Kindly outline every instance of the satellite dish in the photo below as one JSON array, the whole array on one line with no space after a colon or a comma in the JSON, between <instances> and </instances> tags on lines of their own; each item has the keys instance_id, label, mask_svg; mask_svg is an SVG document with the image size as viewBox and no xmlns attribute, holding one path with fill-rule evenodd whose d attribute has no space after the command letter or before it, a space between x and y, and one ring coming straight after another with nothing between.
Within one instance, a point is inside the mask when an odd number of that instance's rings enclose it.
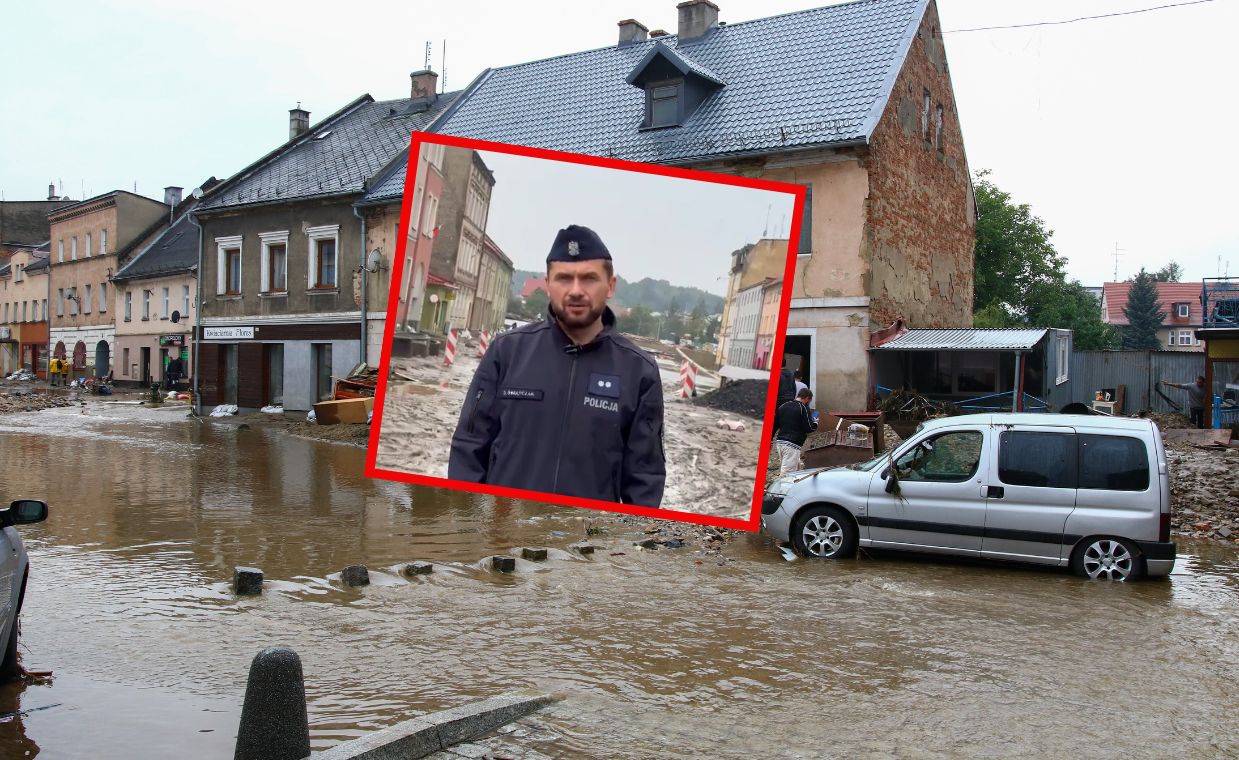
<instances>
[{"instance_id":1,"label":"satellite dish","mask_svg":"<svg viewBox=\"0 0 1239 760\"><path fill-rule=\"evenodd\" d=\"M199 199L203 197L204 193L201 187L197 187L191 192L192 198Z\"/></svg>"},{"instance_id":2,"label":"satellite dish","mask_svg":"<svg viewBox=\"0 0 1239 760\"><path fill-rule=\"evenodd\" d=\"M181 317L179 310L174 310L171 315L171 320L173 323L177 323L180 321Z\"/></svg>"},{"instance_id":3,"label":"satellite dish","mask_svg":"<svg viewBox=\"0 0 1239 760\"><path fill-rule=\"evenodd\" d=\"M366 270L371 273L379 271L382 261L381 253L378 249L374 249L367 255L366 262Z\"/></svg>"}]
</instances>

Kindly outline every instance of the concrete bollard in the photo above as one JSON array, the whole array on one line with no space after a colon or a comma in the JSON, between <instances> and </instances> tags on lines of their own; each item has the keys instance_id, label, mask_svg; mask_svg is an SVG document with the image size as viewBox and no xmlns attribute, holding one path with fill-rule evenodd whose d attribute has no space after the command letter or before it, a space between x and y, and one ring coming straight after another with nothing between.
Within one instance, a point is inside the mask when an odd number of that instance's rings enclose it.
<instances>
[{"instance_id":1,"label":"concrete bollard","mask_svg":"<svg viewBox=\"0 0 1239 760\"><path fill-rule=\"evenodd\" d=\"M251 663L233 760L302 760L310 755L308 719L302 669L299 657L292 649L281 647L263 648Z\"/></svg>"},{"instance_id":2,"label":"concrete bollard","mask_svg":"<svg viewBox=\"0 0 1239 760\"><path fill-rule=\"evenodd\" d=\"M496 555L490 558L490 563L491 569L497 572L510 573L515 570L515 558L510 556Z\"/></svg>"},{"instance_id":3,"label":"concrete bollard","mask_svg":"<svg viewBox=\"0 0 1239 760\"><path fill-rule=\"evenodd\" d=\"M433 572L433 565L428 562L413 562L408 564L403 568L402 573L406 576L412 576L430 574Z\"/></svg>"},{"instance_id":4,"label":"concrete bollard","mask_svg":"<svg viewBox=\"0 0 1239 760\"><path fill-rule=\"evenodd\" d=\"M545 561L548 556L548 552L546 548L528 547L522 547L520 551L520 555L523 559L531 561Z\"/></svg>"},{"instance_id":5,"label":"concrete bollard","mask_svg":"<svg viewBox=\"0 0 1239 760\"><path fill-rule=\"evenodd\" d=\"M250 567L237 566L234 571L234 587L236 595L254 595L261 594L263 582L263 573L261 569Z\"/></svg>"},{"instance_id":6,"label":"concrete bollard","mask_svg":"<svg viewBox=\"0 0 1239 760\"><path fill-rule=\"evenodd\" d=\"M582 542L571 546L570 549L571 549L583 555L594 554L596 547L588 543Z\"/></svg>"},{"instance_id":7,"label":"concrete bollard","mask_svg":"<svg viewBox=\"0 0 1239 760\"><path fill-rule=\"evenodd\" d=\"M341 582L346 586L352 587L369 585L370 581L367 566L359 564L345 567L341 572Z\"/></svg>"}]
</instances>

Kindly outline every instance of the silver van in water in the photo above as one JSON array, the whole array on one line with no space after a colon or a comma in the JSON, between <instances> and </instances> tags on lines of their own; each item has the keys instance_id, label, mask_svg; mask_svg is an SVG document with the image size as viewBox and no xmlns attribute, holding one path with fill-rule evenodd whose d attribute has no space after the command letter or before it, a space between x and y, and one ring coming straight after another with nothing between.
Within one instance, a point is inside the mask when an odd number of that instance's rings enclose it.
<instances>
[{"instance_id":1,"label":"silver van in water","mask_svg":"<svg viewBox=\"0 0 1239 760\"><path fill-rule=\"evenodd\" d=\"M1151 420L1053 414L975 414L928 421L902 445L870 461L846 467L793 472L770 483L762 502L762 529L771 536L790 543L801 556L829 558L851 557L858 547L916 551L1070 567L1076 574L1095 579L1125 580L1169 574L1176 558L1176 546L1170 542L1170 491L1166 455L1160 432Z\"/></svg>"}]
</instances>

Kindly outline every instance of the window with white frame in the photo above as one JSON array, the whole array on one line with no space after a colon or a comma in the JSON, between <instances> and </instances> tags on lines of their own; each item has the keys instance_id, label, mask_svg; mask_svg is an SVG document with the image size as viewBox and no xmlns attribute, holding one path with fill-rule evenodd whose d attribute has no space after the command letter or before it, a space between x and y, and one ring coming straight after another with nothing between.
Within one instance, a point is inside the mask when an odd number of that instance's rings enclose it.
<instances>
[{"instance_id":1,"label":"window with white frame","mask_svg":"<svg viewBox=\"0 0 1239 760\"><path fill-rule=\"evenodd\" d=\"M10 317L10 305L7 301L4 305L4 322L6 323L10 322L9 315Z\"/></svg>"},{"instance_id":2,"label":"window with white frame","mask_svg":"<svg viewBox=\"0 0 1239 760\"><path fill-rule=\"evenodd\" d=\"M241 295L242 237L238 236L220 237L215 239L217 247L217 295Z\"/></svg>"},{"instance_id":3,"label":"window with white frame","mask_svg":"<svg viewBox=\"0 0 1239 760\"><path fill-rule=\"evenodd\" d=\"M1195 345L1194 335L1190 329L1182 329L1178 331L1178 345L1187 346Z\"/></svg>"},{"instance_id":4,"label":"window with white frame","mask_svg":"<svg viewBox=\"0 0 1239 760\"><path fill-rule=\"evenodd\" d=\"M412 208L418 209L419 213L410 215L410 227L408 237L412 238L416 241L421 213L420 212L425 205L424 192L424 188L420 185L415 188L413 196L413 204Z\"/></svg>"},{"instance_id":5,"label":"window with white frame","mask_svg":"<svg viewBox=\"0 0 1239 760\"><path fill-rule=\"evenodd\" d=\"M83 300L83 311L86 315L92 312L93 297L92 286L88 283L85 287L85 297Z\"/></svg>"},{"instance_id":6,"label":"window with white frame","mask_svg":"<svg viewBox=\"0 0 1239 760\"><path fill-rule=\"evenodd\" d=\"M106 283L100 283L99 290L99 311L102 313L106 313L108 304L107 285Z\"/></svg>"},{"instance_id":7,"label":"window with white frame","mask_svg":"<svg viewBox=\"0 0 1239 760\"><path fill-rule=\"evenodd\" d=\"M23 264L14 264L14 281L19 282L23 281Z\"/></svg>"},{"instance_id":8,"label":"window with white frame","mask_svg":"<svg viewBox=\"0 0 1239 760\"><path fill-rule=\"evenodd\" d=\"M64 243L63 239L58 241L58 263L64 263Z\"/></svg>"},{"instance_id":9,"label":"window with white frame","mask_svg":"<svg viewBox=\"0 0 1239 760\"><path fill-rule=\"evenodd\" d=\"M422 234L428 237L434 237L434 226L437 220L438 197L427 197L423 210L422 222L421 226Z\"/></svg>"},{"instance_id":10,"label":"window with white frame","mask_svg":"<svg viewBox=\"0 0 1239 760\"><path fill-rule=\"evenodd\" d=\"M70 287L69 289L68 298L70 306L70 311L69 309L70 316L75 316L78 314L80 307L80 303L77 296L77 287Z\"/></svg>"},{"instance_id":11,"label":"window with white frame","mask_svg":"<svg viewBox=\"0 0 1239 760\"><path fill-rule=\"evenodd\" d=\"M92 238L91 233L87 232L84 239L85 245L85 255L88 259L92 254Z\"/></svg>"},{"instance_id":12,"label":"window with white frame","mask_svg":"<svg viewBox=\"0 0 1239 760\"><path fill-rule=\"evenodd\" d=\"M1070 338L1066 335L1058 335L1056 346L1057 352L1057 369L1056 384L1060 385L1066 382L1069 378L1070 348Z\"/></svg>"},{"instance_id":13,"label":"window with white frame","mask_svg":"<svg viewBox=\"0 0 1239 760\"><path fill-rule=\"evenodd\" d=\"M22 301L22 316L21 321L23 322L27 321L28 313L28 301Z\"/></svg>"},{"instance_id":14,"label":"window with white frame","mask_svg":"<svg viewBox=\"0 0 1239 760\"><path fill-rule=\"evenodd\" d=\"M132 291L126 290L124 297L124 321L132 321Z\"/></svg>"},{"instance_id":15,"label":"window with white frame","mask_svg":"<svg viewBox=\"0 0 1239 760\"><path fill-rule=\"evenodd\" d=\"M45 318L51 318L48 310L48 303L46 297L42 301L42 312Z\"/></svg>"},{"instance_id":16,"label":"window with white frame","mask_svg":"<svg viewBox=\"0 0 1239 760\"><path fill-rule=\"evenodd\" d=\"M1187 303L1179 303L1175 305L1176 311L1176 316L1180 318L1188 318L1190 314L1190 305Z\"/></svg>"},{"instance_id":17,"label":"window with white frame","mask_svg":"<svg viewBox=\"0 0 1239 760\"><path fill-rule=\"evenodd\" d=\"M100 255L105 255L107 252L107 232L106 228L100 230Z\"/></svg>"},{"instance_id":18,"label":"window with white frame","mask_svg":"<svg viewBox=\"0 0 1239 760\"><path fill-rule=\"evenodd\" d=\"M77 260L77 238L76 236L71 239L71 260Z\"/></svg>"},{"instance_id":19,"label":"window with white frame","mask_svg":"<svg viewBox=\"0 0 1239 760\"><path fill-rule=\"evenodd\" d=\"M40 317L40 307L38 299L32 301L33 321L39 321Z\"/></svg>"},{"instance_id":20,"label":"window with white frame","mask_svg":"<svg viewBox=\"0 0 1239 760\"><path fill-rule=\"evenodd\" d=\"M338 287L337 272L339 225L325 225L309 228L306 232L309 244L308 259L309 266L308 285L309 289L334 289Z\"/></svg>"},{"instance_id":21,"label":"window with white frame","mask_svg":"<svg viewBox=\"0 0 1239 760\"><path fill-rule=\"evenodd\" d=\"M167 320L170 316L170 289L167 287L163 287L161 292L162 300L162 313L161 317Z\"/></svg>"},{"instance_id":22,"label":"window with white frame","mask_svg":"<svg viewBox=\"0 0 1239 760\"><path fill-rule=\"evenodd\" d=\"M187 319L190 311L190 286L186 285L182 285L182 306L181 315L182 319Z\"/></svg>"},{"instance_id":23,"label":"window with white frame","mask_svg":"<svg viewBox=\"0 0 1239 760\"><path fill-rule=\"evenodd\" d=\"M149 289L144 288L142 292L142 320L149 320L150 314L150 297L152 293Z\"/></svg>"},{"instance_id":24,"label":"window with white frame","mask_svg":"<svg viewBox=\"0 0 1239 760\"><path fill-rule=\"evenodd\" d=\"M276 232L260 233L261 259L261 293L283 293L287 291L287 247L289 236L288 230Z\"/></svg>"},{"instance_id":25,"label":"window with white frame","mask_svg":"<svg viewBox=\"0 0 1239 760\"><path fill-rule=\"evenodd\" d=\"M63 317L65 314L65 302L66 298L64 289L60 288L58 291L58 305L57 316Z\"/></svg>"}]
</instances>

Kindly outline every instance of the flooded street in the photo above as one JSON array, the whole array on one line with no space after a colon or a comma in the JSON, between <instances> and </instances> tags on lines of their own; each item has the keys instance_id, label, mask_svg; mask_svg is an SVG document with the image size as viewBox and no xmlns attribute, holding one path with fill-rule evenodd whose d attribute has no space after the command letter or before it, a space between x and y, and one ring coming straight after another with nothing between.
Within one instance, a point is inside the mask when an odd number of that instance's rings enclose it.
<instances>
[{"instance_id":1,"label":"flooded street","mask_svg":"<svg viewBox=\"0 0 1239 760\"><path fill-rule=\"evenodd\" d=\"M501 693L555 692L564 699L540 715L521 745L553 757L1101 756L1235 756L1239 747L1239 552L1222 544L1180 542L1180 560L1170 580L1126 585L1083 582L1062 572L882 556L837 563L786 561L763 537L743 535L728 542L719 557L695 546L643 552L632 545L652 523L620 521L597 512L446 492L363 478L363 448L306 440L263 428L185 418L183 410L98 405L0 417L1 499L40 498L52 505L49 521L22 529L33 563L23 616L22 657L27 669L53 671L51 683L0 687L0 758L230 758L250 659L264 645L290 645L300 654L305 671L313 746L317 750L418 714ZM521 562L511 577L483 570L481 559L525 545L567 549L592 524L602 528L592 558L556 551L546 563ZM268 583L262 597L237 599L228 586L235 565L262 567ZM369 565L373 586L341 588L337 573L353 562ZM411 559L436 562L434 574L406 580L397 569Z\"/></svg>"}]
</instances>

